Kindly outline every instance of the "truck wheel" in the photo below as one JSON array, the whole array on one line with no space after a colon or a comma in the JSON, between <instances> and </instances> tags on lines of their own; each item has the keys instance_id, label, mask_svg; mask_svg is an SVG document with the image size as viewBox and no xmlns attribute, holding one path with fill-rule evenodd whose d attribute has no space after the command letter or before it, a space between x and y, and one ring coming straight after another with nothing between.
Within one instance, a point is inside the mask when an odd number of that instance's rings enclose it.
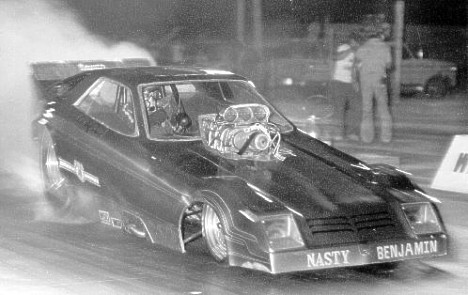
<instances>
[{"instance_id":1,"label":"truck wheel","mask_svg":"<svg viewBox=\"0 0 468 295\"><path fill-rule=\"evenodd\" d=\"M211 254L215 259L216 261L221 262L225 261L228 256L227 242L226 244L224 225L223 227L222 221L217 213L214 208L207 204L204 204L203 208L202 217L202 233Z\"/></svg>"},{"instance_id":2,"label":"truck wheel","mask_svg":"<svg viewBox=\"0 0 468 295\"><path fill-rule=\"evenodd\" d=\"M448 93L450 85L448 79L441 76L434 76L429 79L426 83L425 88L425 94L426 94L432 98L440 98L444 97Z\"/></svg>"}]
</instances>

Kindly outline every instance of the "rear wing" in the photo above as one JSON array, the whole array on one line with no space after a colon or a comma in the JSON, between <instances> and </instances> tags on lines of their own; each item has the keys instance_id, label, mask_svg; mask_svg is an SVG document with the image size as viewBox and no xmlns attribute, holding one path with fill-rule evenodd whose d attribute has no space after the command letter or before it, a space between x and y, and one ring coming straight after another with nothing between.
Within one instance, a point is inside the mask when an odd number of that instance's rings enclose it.
<instances>
[{"instance_id":1,"label":"rear wing","mask_svg":"<svg viewBox=\"0 0 468 295\"><path fill-rule=\"evenodd\" d=\"M152 61L144 58L125 58L127 59L115 60L87 60L65 61L58 61L36 62L30 64L32 71L32 75L39 89L43 92L53 84L67 78L84 71L96 70L110 68L119 68L142 67L152 66Z\"/></svg>"}]
</instances>

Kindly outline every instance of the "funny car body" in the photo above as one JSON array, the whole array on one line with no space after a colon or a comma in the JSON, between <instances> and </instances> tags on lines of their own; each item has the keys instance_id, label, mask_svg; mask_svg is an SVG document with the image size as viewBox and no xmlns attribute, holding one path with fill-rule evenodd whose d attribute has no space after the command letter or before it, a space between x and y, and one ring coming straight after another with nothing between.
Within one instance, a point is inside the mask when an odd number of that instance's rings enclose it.
<instances>
[{"instance_id":1,"label":"funny car body","mask_svg":"<svg viewBox=\"0 0 468 295\"><path fill-rule=\"evenodd\" d=\"M185 253L190 243L202 238L214 260L230 265L258 270L274 274L332 268L376 264L390 265L394 262L440 256L447 254L448 237L436 204L438 200L428 195L397 168L381 164L368 164L301 132L266 100L247 79L229 72L177 67L133 67L84 71L55 83L44 93L45 105L44 112L34 123L34 138L38 141L45 199L59 212L76 206L98 221L150 242ZM84 204L79 204L78 192L86 192L93 197Z\"/></svg>"}]
</instances>

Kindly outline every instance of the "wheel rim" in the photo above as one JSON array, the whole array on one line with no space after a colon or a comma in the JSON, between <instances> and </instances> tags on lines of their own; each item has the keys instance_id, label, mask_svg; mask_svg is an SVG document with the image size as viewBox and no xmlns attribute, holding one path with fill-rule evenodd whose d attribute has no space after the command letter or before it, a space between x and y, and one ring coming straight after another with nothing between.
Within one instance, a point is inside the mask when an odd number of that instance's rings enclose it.
<instances>
[{"instance_id":1,"label":"wheel rim","mask_svg":"<svg viewBox=\"0 0 468 295\"><path fill-rule=\"evenodd\" d=\"M203 226L203 235L207 243L209 249L214 258L219 261L223 261L227 258L228 254L224 231L223 225L214 209L210 205L205 205L203 211L203 216L202 220Z\"/></svg>"},{"instance_id":2,"label":"wheel rim","mask_svg":"<svg viewBox=\"0 0 468 295\"><path fill-rule=\"evenodd\" d=\"M61 213L68 212L71 205L71 201L70 192L65 179L60 170L59 163L55 148L55 145L49 133L46 131L43 136L41 153L42 176L44 188L44 196L48 204L52 205L54 209L59 210Z\"/></svg>"},{"instance_id":3,"label":"wheel rim","mask_svg":"<svg viewBox=\"0 0 468 295\"><path fill-rule=\"evenodd\" d=\"M45 174L44 177L44 183L46 191L57 189L63 184L64 178L61 174L59 166L58 158L57 158L55 150L55 146L51 140L49 135L44 135L48 138L45 138L45 156L43 160L43 170Z\"/></svg>"}]
</instances>

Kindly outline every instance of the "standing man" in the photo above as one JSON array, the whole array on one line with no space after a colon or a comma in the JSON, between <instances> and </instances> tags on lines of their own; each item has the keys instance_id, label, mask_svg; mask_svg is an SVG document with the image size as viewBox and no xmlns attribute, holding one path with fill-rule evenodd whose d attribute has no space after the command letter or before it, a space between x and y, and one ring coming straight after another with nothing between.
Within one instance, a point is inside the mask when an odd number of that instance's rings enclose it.
<instances>
[{"instance_id":1,"label":"standing man","mask_svg":"<svg viewBox=\"0 0 468 295\"><path fill-rule=\"evenodd\" d=\"M361 91L362 95L362 107L361 140L366 143L371 143L374 139L375 134L373 107L373 100L375 97L376 103L377 117L380 122L380 141L386 143L390 142L392 138L392 119L390 114L387 87L387 71L391 66L391 53L390 46L384 42L384 34L380 30L374 29L368 35L369 39L357 50L356 55L359 70Z\"/></svg>"},{"instance_id":2,"label":"standing man","mask_svg":"<svg viewBox=\"0 0 468 295\"><path fill-rule=\"evenodd\" d=\"M329 87L329 95L334 104L335 109L334 116L334 140L343 140L344 136L349 139L359 141L360 114L361 104L358 90L359 88L356 78L355 63L355 50L358 45L353 36L350 36L349 42L338 46L336 52L332 77Z\"/></svg>"}]
</instances>

